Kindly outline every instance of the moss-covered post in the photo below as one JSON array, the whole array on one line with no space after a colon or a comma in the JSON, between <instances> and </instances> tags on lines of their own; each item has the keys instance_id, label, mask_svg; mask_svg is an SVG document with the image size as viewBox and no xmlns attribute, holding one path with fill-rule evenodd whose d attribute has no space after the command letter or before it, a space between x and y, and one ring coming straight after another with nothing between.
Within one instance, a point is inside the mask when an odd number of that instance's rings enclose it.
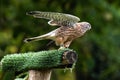
<instances>
[{"instance_id":1,"label":"moss-covered post","mask_svg":"<svg viewBox=\"0 0 120 80\"><path fill-rule=\"evenodd\" d=\"M50 80L51 73L52 69L55 69L60 68L58 69L67 68L72 68L72 65L76 62L77 58L77 56L76 52L70 49L62 49L58 50L54 50L44 51L36 52L32 52L21 54L15 54L3 56L5 57L1 60L2 70L5 71L17 72L22 71L22 72L26 71L30 72L28 73L29 75L28 80Z\"/></svg>"}]
</instances>

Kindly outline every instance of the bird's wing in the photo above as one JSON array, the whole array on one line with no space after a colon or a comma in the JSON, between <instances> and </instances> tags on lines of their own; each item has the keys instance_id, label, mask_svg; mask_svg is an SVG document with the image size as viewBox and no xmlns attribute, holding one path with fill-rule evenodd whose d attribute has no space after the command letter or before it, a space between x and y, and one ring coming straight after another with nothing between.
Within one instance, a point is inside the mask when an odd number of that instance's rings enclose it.
<instances>
[{"instance_id":1,"label":"bird's wing","mask_svg":"<svg viewBox=\"0 0 120 80\"><path fill-rule=\"evenodd\" d=\"M47 23L50 25L55 26L57 25L58 26L73 26L73 24L78 22L79 20L80 22L80 18L77 17L69 14L60 13L54 12L48 12L34 11L30 11L32 12L28 12L27 14L32 16L36 18L41 18L48 19L51 20Z\"/></svg>"}]
</instances>

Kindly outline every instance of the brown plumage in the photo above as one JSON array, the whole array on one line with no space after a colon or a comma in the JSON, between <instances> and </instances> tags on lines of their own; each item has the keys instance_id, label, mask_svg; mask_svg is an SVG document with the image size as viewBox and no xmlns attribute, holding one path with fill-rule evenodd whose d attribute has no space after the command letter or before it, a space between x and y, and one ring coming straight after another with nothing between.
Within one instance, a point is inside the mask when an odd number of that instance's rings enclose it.
<instances>
[{"instance_id":1,"label":"brown plumage","mask_svg":"<svg viewBox=\"0 0 120 80\"><path fill-rule=\"evenodd\" d=\"M65 47L68 48L73 40L79 37L80 37L85 34L86 31L91 29L91 25L87 22L78 22L80 23L75 23L72 27L68 27L62 26L46 34L39 36L25 39L25 42L35 41L47 39L51 39L51 40L55 41L56 45L61 47Z\"/></svg>"}]
</instances>

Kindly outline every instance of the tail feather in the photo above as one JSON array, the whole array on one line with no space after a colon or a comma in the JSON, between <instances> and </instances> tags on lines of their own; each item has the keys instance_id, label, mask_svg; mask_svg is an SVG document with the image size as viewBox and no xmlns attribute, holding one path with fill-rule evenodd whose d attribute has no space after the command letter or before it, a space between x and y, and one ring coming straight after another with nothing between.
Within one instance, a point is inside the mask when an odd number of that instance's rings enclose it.
<instances>
[{"instance_id":1,"label":"tail feather","mask_svg":"<svg viewBox=\"0 0 120 80\"><path fill-rule=\"evenodd\" d=\"M41 40L47 39L51 39L54 38L55 34L54 32L51 32L40 36L29 38L27 38L23 41L27 43L28 43L28 42Z\"/></svg>"}]
</instances>

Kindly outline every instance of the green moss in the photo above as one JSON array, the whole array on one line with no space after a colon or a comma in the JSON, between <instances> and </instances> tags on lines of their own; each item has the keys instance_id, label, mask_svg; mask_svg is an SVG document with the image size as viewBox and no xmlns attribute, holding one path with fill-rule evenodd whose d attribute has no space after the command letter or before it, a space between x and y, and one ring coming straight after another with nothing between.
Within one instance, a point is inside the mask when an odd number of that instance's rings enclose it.
<instances>
[{"instance_id":1,"label":"green moss","mask_svg":"<svg viewBox=\"0 0 120 80\"><path fill-rule=\"evenodd\" d=\"M32 69L46 69L56 67L60 65L63 65L62 60L62 56L64 52L64 51L69 50L71 49L62 49L60 50L52 50L46 51L34 52L30 52L22 54L18 54L8 55L4 56L4 57L1 62L2 64L2 70L5 71L20 71Z\"/></svg>"}]
</instances>

